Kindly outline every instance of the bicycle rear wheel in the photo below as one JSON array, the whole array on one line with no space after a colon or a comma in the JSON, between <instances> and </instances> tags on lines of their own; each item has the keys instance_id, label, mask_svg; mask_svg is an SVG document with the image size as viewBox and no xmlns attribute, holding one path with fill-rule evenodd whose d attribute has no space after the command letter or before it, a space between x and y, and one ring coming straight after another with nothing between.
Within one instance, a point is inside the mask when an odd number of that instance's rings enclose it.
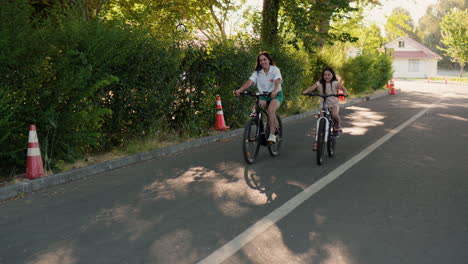
<instances>
[{"instance_id":1,"label":"bicycle rear wheel","mask_svg":"<svg viewBox=\"0 0 468 264\"><path fill-rule=\"evenodd\" d=\"M259 143L258 134L258 121L253 119L252 119L247 122L244 130L242 147L243 151L243 155L246 162L250 164L254 163L256 157L258 153L260 145Z\"/></svg>"},{"instance_id":2,"label":"bicycle rear wheel","mask_svg":"<svg viewBox=\"0 0 468 264\"><path fill-rule=\"evenodd\" d=\"M325 128L326 122L324 118L320 119L319 125L317 133L317 143L316 160L318 165L321 165L323 162L323 156L325 149L324 150L325 132Z\"/></svg>"},{"instance_id":3,"label":"bicycle rear wheel","mask_svg":"<svg viewBox=\"0 0 468 264\"><path fill-rule=\"evenodd\" d=\"M275 133L276 137L276 141L277 142L268 144L268 149L271 156L278 156L280 153L280 149L282 141L283 130L282 129L282 122L280 117L277 113L276 115L277 125ZM268 126L269 128L269 123Z\"/></svg>"}]
</instances>

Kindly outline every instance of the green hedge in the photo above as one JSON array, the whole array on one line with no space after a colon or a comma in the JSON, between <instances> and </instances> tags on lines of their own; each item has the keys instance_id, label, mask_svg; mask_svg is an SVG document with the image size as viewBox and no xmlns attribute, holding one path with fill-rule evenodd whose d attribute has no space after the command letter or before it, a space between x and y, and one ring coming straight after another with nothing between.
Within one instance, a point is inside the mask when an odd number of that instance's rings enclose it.
<instances>
[{"instance_id":1,"label":"green hedge","mask_svg":"<svg viewBox=\"0 0 468 264\"><path fill-rule=\"evenodd\" d=\"M430 77L430 80L439 81L443 81L447 80L449 82L462 82L467 83L468 81L468 77Z\"/></svg>"},{"instance_id":2,"label":"green hedge","mask_svg":"<svg viewBox=\"0 0 468 264\"><path fill-rule=\"evenodd\" d=\"M342 74L345 87L352 93L359 94L380 89L384 87L387 82L391 79L393 70L391 60L389 57L382 54L363 54L350 59L342 67Z\"/></svg>"},{"instance_id":3,"label":"green hedge","mask_svg":"<svg viewBox=\"0 0 468 264\"><path fill-rule=\"evenodd\" d=\"M226 123L233 128L243 127L253 104L252 98L233 96L232 91L240 87L253 72L257 55L262 48L256 43L243 44L238 42L212 43L206 47L196 42L167 42L157 38L152 32L130 26L119 21L83 20L72 15L50 15L35 21L28 0L7 1L0 8L0 111L5 114L0 115L0 168L9 173L16 168L24 172L29 124L36 124L43 157L48 169L53 169L64 161L72 161L88 153L109 150L130 140L162 133L168 133L192 137L206 135L214 125L216 113L216 95L221 96ZM298 113L310 108L310 101L300 95L303 89L311 84L312 76L320 67L318 58L302 51L279 49L270 51L282 73L285 102L280 109L280 113ZM391 74L391 65L385 56L360 56L345 64L345 81L348 88L357 92L361 89L377 89L385 84Z\"/></svg>"}]
</instances>

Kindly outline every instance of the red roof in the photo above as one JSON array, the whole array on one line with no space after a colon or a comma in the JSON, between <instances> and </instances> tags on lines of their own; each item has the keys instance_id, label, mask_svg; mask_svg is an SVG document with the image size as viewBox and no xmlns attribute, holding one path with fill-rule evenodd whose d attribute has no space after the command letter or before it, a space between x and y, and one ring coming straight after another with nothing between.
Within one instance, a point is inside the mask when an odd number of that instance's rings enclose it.
<instances>
[{"instance_id":1,"label":"red roof","mask_svg":"<svg viewBox=\"0 0 468 264\"><path fill-rule=\"evenodd\" d=\"M394 51L393 58L403 59L434 59L434 56L432 56L422 51Z\"/></svg>"},{"instance_id":2,"label":"red roof","mask_svg":"<svg viewBox=\"0 0 468 264\"><path fill-rule=\"evenodd\" d=\"M419 51L394 51L393 57L395 58L406 59L435 59L439 60L443 58L437 54L418 42L408 37L400 37L387 44L386 43L385 47L390 47L392 43L395 43L399 41L406 41L408 42L417 48L421 50Z\"/></svg>"}]
</instances>

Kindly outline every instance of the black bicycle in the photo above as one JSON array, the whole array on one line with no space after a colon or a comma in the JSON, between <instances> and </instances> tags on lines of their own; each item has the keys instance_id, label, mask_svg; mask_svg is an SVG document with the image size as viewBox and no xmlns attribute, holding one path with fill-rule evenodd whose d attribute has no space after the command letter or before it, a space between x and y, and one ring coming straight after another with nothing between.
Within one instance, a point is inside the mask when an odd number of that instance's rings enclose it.
<instances>
[{"instance_id":1,"label":"black bicycle","mask_svg":"<svg viewBox=\"0 0 468 264\"><path fill-rule=\"evenodd\" d=\"M315 142L317 143L316 158L317 164L320 165L323 163L323 157L325 150L325 142L326 144L329 158L334 156L337 138L338 136L330 110L328 106L326 98L331 97L335 97L344 96L341 94L335 94L323 95L315 93L308 93L307 96L318 96L322 98L322 107L321 107L316 125L316 135Z\"/></svg>"},{"instance_id":2,"label":"black bicycle","mask_svg":"<svg viewBox=\"0 0 468 264\"><path fill-rule=\"evenodd\" d=\"M260 104L259 96L270 96L270 93L264 93L245 91L240 94L242 95L255 97L255 107L254 112L250 113L250 120L246 123L243 138L242 148L245 161L250 164L254 163L259 151L260 145L267 146L270 154L277 157L280 153L280 149L282 141L282 135L283 135L281 118L277 113L276 116L277 123L275 132L276 138L276 142L268 142L268 138L270 131L269 117L267 112Z\"/></svg>"}]
</instances>

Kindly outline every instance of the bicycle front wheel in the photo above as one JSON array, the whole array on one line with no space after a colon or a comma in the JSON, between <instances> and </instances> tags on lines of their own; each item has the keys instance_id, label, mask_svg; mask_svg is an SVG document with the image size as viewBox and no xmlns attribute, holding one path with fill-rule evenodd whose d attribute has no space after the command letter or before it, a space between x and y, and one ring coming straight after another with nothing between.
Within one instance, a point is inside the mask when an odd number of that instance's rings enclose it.
<instances>
[{"instance_id":1,"label":"bicycle front wheel","mask_svg":"<svg viewBox=\"0 0 468 264\"><path fill-rule=\"evenodd\" d=\"M246 162L250 164L254 163L256 157L258 153L260 145L258 136L259 134L258 124L257 120L252 119L247 122L244 131L242 148L243 150L243 155Z\"/></svg>"},{"instance_id":2,"label":"bicycle front wheel","mask_svg":"<svg viewBox=\"0 0 468 264\"><path fill-rule=\"evenodd\" d=\"M326 123L325 119L322 118L319 123L317 134L317 143L316 160L318 165L321 165L323 162L323 155L325 151L324 147L325 135L325 129Z\"/></svg>"},{"instance_id":3,"label":"bicycle front wheel","mask_svg":"<svg viewBox=\"0 0 468 264\"><path fill-rule=\"evenodd\" d=\"M271 156L278 156L280 153L280 149L282 141L283 131L282 126L282 122L280 117L277 113L276 115L277 125L275 133L276 137L276 141L277 142L268 144L268 149ZM269 128L269 123L268 126Z\"/></svg>"},{"instance_id":4,"label":"bicycle front wheel","mask_svg":"<svg viewBox=\"0 0 468 264\"><path fill-rule=\"evenodd\" d=\"M329 137L327 143L327 148L328 156L332 158L335 152L336 141L335 132L333 128L332 127L329 131Z\"/></svg>"}]
</instances>

